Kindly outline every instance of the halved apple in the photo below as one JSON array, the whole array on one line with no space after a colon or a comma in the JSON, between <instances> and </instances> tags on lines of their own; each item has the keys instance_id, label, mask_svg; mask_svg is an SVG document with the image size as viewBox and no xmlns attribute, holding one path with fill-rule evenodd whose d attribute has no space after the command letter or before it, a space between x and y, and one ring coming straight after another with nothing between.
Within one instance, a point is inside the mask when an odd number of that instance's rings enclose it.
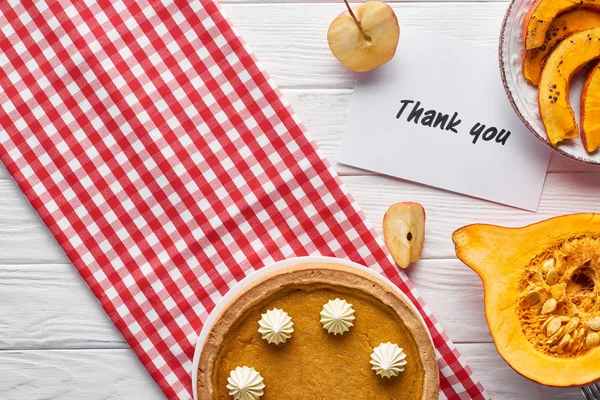
<instances>
[{"instance_id":1,"label":"halved apple","mask_svg":"<svg viewBox=\"0 0 600 400\"><path fill-rule=\"evenodd\" d=\"M394 204L388 208L383 219L383 232L386 245L396 263L402 268L407 268L410 264L419 260L421 256L424 245L425 235L425 224L426 216L425 211L421 204L412 202L403 202Z\"/></svg>"},{"instance_id":2,"label":"halved apple","mask_svg":"<svg viewBox=\"0 0 600 400\"><path fill-rule=\"evenodd\" d=\"M600 12L594 10L584 9L576 9L558 17L554 20L549 28L548 33L545 37L544 43L541 47L525 51L523 60L522 69L525 79L532 85L537 87L543 66L547 56L560 41L573 34L596 27L600 27Z\"/></svg>"},{"instance_id":3,"label":"halved apple","mask_svg":"<svg viewBox=\"0 0 600 400\"><path fill-rule=\"evenodd\" d=\"M581 96L581 126L582 140L586 151L591 153L600 148L600 62L590 72L583 89Z\"/></svg>"},{"instance_id":4,"label":"halved apple","mask_svg":"<svg viewBox=\"0 0 600 400\"><path fill-rule=\"evenodd\" d=\"M569 99L569 91L573 75L580 69L593 60L600 57L600 28L594 28L572 35L566 40L562 41L550 55L545 64L540 77L538 98L540 111L549 141L555 148L559 142L569 138L575 138L579 136L577 123Z\"/></svg>"},{"instance_id":5,"label":"halved apple","mask_svg":"<svg viewBox=\"0 0 600 400\"><path fill-rule=\"evenodd\" d=\"M600 9L600 1L596 0L536 0L525 17L523 23L523 37L525 44L525 48L528 50L543 46L550 27L557 16L573 9L578 8L583 8Z\"/></svg>"},{"instance_id":6,"label":"halved apple","mask_svg":"<svg viewBox=\"0 0 600 400\"><path fill-rule=\"evenodd\" d=\"M365 72L373 69L391 60L395 54L399 38L400 31L396 16L391 6L379 1L370 1L352 8L345 0L348 10L334 19L329 28L327 37L330 49L336 58L349 69L356 72Z\"/></svg>"}]
</instances>

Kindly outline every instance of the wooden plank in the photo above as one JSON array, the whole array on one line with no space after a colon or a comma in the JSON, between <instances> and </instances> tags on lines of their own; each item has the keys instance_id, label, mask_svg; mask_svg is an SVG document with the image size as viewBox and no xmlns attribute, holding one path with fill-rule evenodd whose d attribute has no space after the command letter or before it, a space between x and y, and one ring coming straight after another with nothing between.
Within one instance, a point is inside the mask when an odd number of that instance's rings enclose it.
<instances>
[{"instance_id":1,"label":"wooden plank","mask_svg":"<svg viewBox=\"0 0 600 400\"><path fill-rule=\"evenodd\" d=\"M380 176L347 176L342 178L349 190L380 234L380 225L384 214L388 206L398 201L413 201L423 203L427 213L426 240L423 258L452 258L455 254L451 236L452 232L463 225L474 223L485 223L516 227L525 225L563 214L590 212L600 212L600 202L598 198L600 187L600 173L554 173L547 176L537 213L522 210L397 179Z\"/></svg>"},{"instance_id":2,"label":"wooden plank","mask_svg":"<svg viewBox=\"0 0 600 400\"><path fill-rule=\"evenodd\" d=\"M14 182L9 180L1 180L0 185L0 264L5 263L69 263L68 259L49 231L45 226Z\"/></svg>"},{"instance_id":3,"label":"wooden plank","mask_svg":"<svg viewBox=\"0 0 600 400\"><path fill-rule=\"evenodd\" d=\"M127 344L105 314L94 297L73 267L67 264L48 265L10 265L0 266L0 322L0 349L37 349L41 348L64 349L97 348L128 348ZM483 292L480 281L476 274L457 260L424 260L410 269L409 275L440 322L447 330L451 338L457 342L491 342L483 312Z\"/></svg>"},{"instance_id":4,"label":"wooden plank","mask_svg":"<svg viewBox=\"0 0 600 400\"><path fill-rule=\"evenodd\" d=\"M105 349L103 350L88 350L4 351L0 352L0 396L4 399L36 400L41 399L85 399L89 400L128 399L162 399L166 398L130 349Z\"/></svg>"},{"instance_id":5,"label":"wooden plank","mask_svg":"<svg viewBox=\"0 0 600 400\"><path fill-rule=\"evenodd\" d=\"M0 266L0 349L37 349L41 348L64 349L91 348L127 348L128 345L104 312L94 296L72 265L67 264L57 265L22 265Z\"/></svg>"},{"instance_id":6,"label":"wooden plank","mask_svg":"<svg viewBox=\"0 0 600 400\"><path fill-rule=\"evenodd\" d=\"M573 388L566 389L545 387L523 377L514 371L498 354L493 344L459 344L457 347L475 374L475 378L479 380L493 399L510 399L521 400L526 399L531 400L535 399L554 400L582 400L582 395L579 389Z\"/></svg>"},{"instance_id":7,"label":"wooden plank","mask_svg":"<svg viewBox=\"0 0 600 400\"><path fill-rule=\"evenodd\" d=\"M238 31L253 50L268 72L281 87L341 88L353 88L356 74L349 71L336 60L329 50L326 38L327 30L332 20L346 9L341 1L335 4L298 3L288 4L224 4L223 8ZM401 26L411 26L464 40L496 51L501 24L506 8L506 3L448 3L442 2L430 3L417 2L413 3L397 3L392 5L396 12Z\"/></svg>"},{"instance_id":8,"label":"wooden plank","mask_svg":"<svg viewBox=\"0 0 600 400\"><path fill-rule=\"evenodd\" d=\"M414 284L421 295L452 340L456 343L475 342L479 343L492 342L484 312L484 294L481 281L477 274L457 259L431 260L422 260L407 269L407 274Z\"/></svg>"},{"instance_id":9,"label":"wooden plank","mask_svg":"<svg viewBox=\"0 0 600 400\"><path fill-rule=\"evenodd\" d=\"M386 207L397 201L414 201L421 202L427 210L427 240L424 252L424 258L454 258L454 251L450 236L453 231L463 225L478 222L512 226L520 226L563 214L583 212L600 212L600 203L597 198L600 187L600 173L560 173L548 174L537 214L397 179L381 176L347 176L342 178L350 191L378 231ZM0 180L0 264L45 263L68 263L66 257L13 182Z\"/></svg>"},{"instance_id":10,"label":"wooden plank","mask_svg":"<svg viewBox=\"0 0 600 400\"><path fill-rule=\"evenodd\" d=\"M3 398L26 400L35 400L43 398L86 399L164 399L163 395L131 351L126 349L104 349L70 351L66 350L28 351L0 351L0 392ZM578 400L582 398L578 389L560 389L544 387L526 379L514 372L500 357L491 344L463 344L457 346L475 373L475 378L480 380L492 398L507 400L538 399L551 400Z\"/></svg>"}]
</instances>

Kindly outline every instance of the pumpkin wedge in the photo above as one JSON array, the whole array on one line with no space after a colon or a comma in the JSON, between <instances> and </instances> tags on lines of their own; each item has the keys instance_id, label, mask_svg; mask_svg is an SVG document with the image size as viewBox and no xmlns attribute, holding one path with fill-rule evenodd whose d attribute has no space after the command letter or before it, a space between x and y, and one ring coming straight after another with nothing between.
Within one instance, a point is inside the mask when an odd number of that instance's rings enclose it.
<instances>
[{"instance_id":1,"label":"pumpkin wedge","mask_svg":"<svg viewBox=\"0 0 600 400\"><path fill-rule=\"evenodd\" d=\"M538 99L540 112L548 138L552 146L556 147L559 142L569 138L575 138L579 136L577 124L569 99L569 91L572 78L577 71L596 58L600 57L600 28L594 28L577 33L562 41L549 56L543 68L539 84Z\"/></svg>"},{"instance_id":2,"label":"pumpkin wedge","mask_svg":"<svg viewBox=\"0 0 600 400\"><path fill-rule=\"evenodd\" d=\"M543 66L547 56L553 50L555 46L565 38L575 33L596 27L600 27L600 12L588 9L576 9L558 17L552 22L542 46L531 50L526 50L523 59L522 69L524 77L531 85L537 87Z\"/></svg>"},{"instance_id":3,"label":"pumpkin wedge","mask_svg":"<svg viewBox=\"0 0 600 400\"><path fill-rule=\"evenodd\" d=\"M549 32L550 27L557 16L576 8L581 8L600 9L600 0L536 0L525 17L523 23L523 39L527 50L538 48L544 45L545 40Z\"/></svg>"},{"instance_id":4,"label":"pumpkin wedge","mask_svg":"<svg viewBox=\"0 0 600 400\"><path fill-rule=\"evenodd\" d=\"M452 235L458 257L478 274L483 282L486 318L498 352L518 373L541 384L559 387L582 386L600 380L600 256L600 214L574 214L555 218L521 228L509 228L481 224L469 225L458 230Z\"/></svg>"},{"instance_id":5,"label":"pumpkin wedge","mask_svg":"<svg viewBox=\"0 0 600 400\"><path fill-rule=\"evenodd\" d=\"M581 128L582 140L586 151L591 153L600 148L600 62L590 72L588 77L584 85L581 96Z\"/></svg>"}]
</instances>

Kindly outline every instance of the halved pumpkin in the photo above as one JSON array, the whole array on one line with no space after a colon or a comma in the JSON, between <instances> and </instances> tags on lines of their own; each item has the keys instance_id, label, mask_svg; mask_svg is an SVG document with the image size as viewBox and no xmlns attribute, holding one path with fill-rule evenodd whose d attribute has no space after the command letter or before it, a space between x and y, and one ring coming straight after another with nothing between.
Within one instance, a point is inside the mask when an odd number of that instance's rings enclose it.
<instances>
[{"instance_id":1,"label":"halved pumpkin","mask_svg":"<svg viewBox=\"0 0 600 400\"><path fill-rule=\"evenodd\" d=\"M600 148L600 62L590 72L583 89L581 96L581 125L582 141L587 152L593 152Z\"/></svg>"},{"instance_id":2,"label":"halved pumpkin","mask_svg":"<svg viewBox=\"0 0 600 400\"><path fill-rule=\"evenodd\" d=\"M585 8L600 9L600 0L536 0L525 17L523 23L523 39L525 43L525 48L528 50L543 46L546 38L549 33L549 29L556 17L573 9L578 8Z\"/></svg>"},{"instance_id":3,"label":"halved pumpkin","mask_svg":"<svg viewBox=\"0 0 600 400\"><path fill-rule=\"evenodd\" d=\"M556 147L558 143L567 138L575 138L579 136L577 124L569 99L569 91L572 78L577 71L596 58L600 57L600 28L594 28L577 33L562 41L548 57L541 74L539 85L538 99L541 117L545 127L548 138L552 146Z\"/></svg>"},{"instance_id":4,"label":"halved pumpkin","mask_svg":"<svg viewBox=\"0 0 600 400\"><path fill-rule=\"evenodd\" d=\"M453 233L457 256L480 276L484 286L486 318L498 352L518 373L541 384L559 387L582 386L600 380L600 258L600 214L578 214L559 217L521 228L510 228L480 224L466 226Z\"/></svg>"},{"instance_id":5,"label":"halved pumpkin","mask_svg":"<svg viewBox=\"0 0 600 400\"><path fill-rule=\"evenodd\" d=\"M596 27L600 27L600 12L588 9L576 9L558 17L552 22L545 37L543 45L538 48L528 50L524 53L522 68L525 79L533 86L537 86L539 81L543 66L547 56L561 40L573 34Z\"/></svg>"}]
</instances>

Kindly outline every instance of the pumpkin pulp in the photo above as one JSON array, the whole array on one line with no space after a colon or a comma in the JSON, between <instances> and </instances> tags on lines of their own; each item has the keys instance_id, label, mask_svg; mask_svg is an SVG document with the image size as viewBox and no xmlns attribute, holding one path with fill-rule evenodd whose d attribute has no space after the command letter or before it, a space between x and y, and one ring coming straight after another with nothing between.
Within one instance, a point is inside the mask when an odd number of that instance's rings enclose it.
<instances>
[{"instance_id":1,"label":"pumpkin pulp","mask_svg":"<svg viewBox=\"0 0 600 400\"><path fill-rule=\"evenodd\" d=\"M583 143L586 150L591 153L600 148L600 62L591 71L585 84L581 96L581 130Z\"/></svg>"}]
</instances>

